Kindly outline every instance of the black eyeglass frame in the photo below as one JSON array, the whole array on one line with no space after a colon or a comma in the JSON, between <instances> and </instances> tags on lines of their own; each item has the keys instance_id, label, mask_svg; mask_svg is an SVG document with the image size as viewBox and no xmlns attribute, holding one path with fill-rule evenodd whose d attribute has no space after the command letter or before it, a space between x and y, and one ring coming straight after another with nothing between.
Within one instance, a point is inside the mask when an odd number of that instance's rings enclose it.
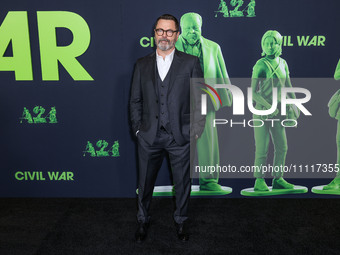
<instances>
[{"instance_id":1,"label":"black eyeglass frame","mask_svg":"<svg viewBox=\"0 0 340 255\"><path fill-rule=\"evenodd\" d=\"M164 33L165 31L166 35L166 36L171 37L175 34L173 33L176 33L180 30L174 30L168 29L170 30L164 30L160 28L156 29L154 29L155 33L159 36L162 36ZM160 33L159 35L159 31L162 31L161 35ZM168 34L168 32L171 32L171 35Z\"/></svg>"}]
</instances>

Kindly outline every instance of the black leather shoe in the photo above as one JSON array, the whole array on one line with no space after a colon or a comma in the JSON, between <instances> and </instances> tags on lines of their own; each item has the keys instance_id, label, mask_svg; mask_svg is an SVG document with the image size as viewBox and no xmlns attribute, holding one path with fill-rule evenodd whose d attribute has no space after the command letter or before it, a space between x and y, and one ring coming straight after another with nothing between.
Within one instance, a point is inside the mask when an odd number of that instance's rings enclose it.
<instances>
[{"instance_id":1,"label":"black leather shoe","mask_svg":"<svg viewBox=\"0 0 340 255\"><path fill-rule=\"evenodd\" d=\"M139 222L138 225L138 227L135 234L135 238L138 243L142 243L145 240L147 233L148 224L146 223Z\"/></svg>"},{"instance_id":2,"label":"black leather shoe","mask_svg":"<svg viewBox=\"0 0 340 255\"><path fill-rule=\"evenodd\" d=\"M175 223L176 227L177 235L179 240L183 242L185 242L189 240L189 234L187 228L188 230L187 223L180 223L182 224Z\"/></svg>"}]
</instances>

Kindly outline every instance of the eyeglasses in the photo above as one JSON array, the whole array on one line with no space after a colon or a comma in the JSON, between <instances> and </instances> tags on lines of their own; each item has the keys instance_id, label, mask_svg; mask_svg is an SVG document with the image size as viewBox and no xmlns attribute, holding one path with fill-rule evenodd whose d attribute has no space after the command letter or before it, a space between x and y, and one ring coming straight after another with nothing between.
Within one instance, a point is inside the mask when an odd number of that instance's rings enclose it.
<instances>
[{"instance_id":1,"label":"eyeglasses","mask_svg":"<svg viewBox=\"0 0 340 255\"><path fill-rule=\"evenodd\" d=\"M167 36L172 37L174 33L178 32L178 30L174 30L176 31L169 29L171 30L156 29L155 28L155 32L156 32L158 36L162 36L164 33L165 31L166 35Z\"/></svg>"}]
</instances>

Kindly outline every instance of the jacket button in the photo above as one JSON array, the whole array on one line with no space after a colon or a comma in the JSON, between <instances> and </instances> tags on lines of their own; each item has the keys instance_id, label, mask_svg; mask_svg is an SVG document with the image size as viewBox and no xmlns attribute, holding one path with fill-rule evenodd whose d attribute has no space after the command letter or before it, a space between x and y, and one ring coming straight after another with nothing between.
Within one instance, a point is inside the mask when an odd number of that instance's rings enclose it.
<instances>
[{"instance_id":1,"label":"jacket button","mask_svg":"<svg viewBox=\"0 0 340 255\"><path fill-rule=\"evenodd\" d=\"M156 119L158 119L158 115L156 115Z\"/></svg>"},{"instance_id":2,"label":"jacket button","mask_svg":"<svg viewBox=\"0 0 340 255\"><path fill-rule=\"evenodd\" d=\"M158 100L156 100L156 103L158 103Z\"/></svg>"}]
</instances>

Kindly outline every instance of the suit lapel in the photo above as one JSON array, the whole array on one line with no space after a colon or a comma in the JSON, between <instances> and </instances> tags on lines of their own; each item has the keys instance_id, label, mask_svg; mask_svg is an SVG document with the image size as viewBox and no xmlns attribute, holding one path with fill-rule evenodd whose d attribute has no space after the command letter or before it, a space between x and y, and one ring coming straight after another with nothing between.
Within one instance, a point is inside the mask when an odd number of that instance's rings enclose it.
<instances>
[{"instance_id":1,"label":"suit lapel","mask_svg":"<svg viewBox=\"0 0 340 255\"><path fill-rule=\"evenodd\" d=\"M179 52L175 49L174 57L169 71L170 73L169 91L170 91L173 85L176 78L176 76L179 72L181 65L182 59L178 53Z\"/></svg>"},{"instance_id":2,"label":"suit lapel","mask_svg":"<svg viewBox=\"0 0 340 255\"><path fill-rule=\"evenodd\" d=\"M150 70L151 79L156 95L158 94L158 91L156 87L156 70L157 72L156 65L156 56L155 52L150 56L151 60L150 58L150 64L151 72Z\"/></svg>"},{"instance_id":3,"label":"suit lapel","mask_svg":"<svg viewBox=\"0 0 340 255\"><path fill-rule=\"evenodd\" d=\"M145 65L145 68L143 72L144 74L149 76L147 80L151 81L152 85L154 89L155 95L157 95L158 94L156 84L155 77L156 79L156 70L157 72L156 65L156 56L154 51L153 53L148 56L148 63L149 64Z\"/></svg>"}]
</instances>

